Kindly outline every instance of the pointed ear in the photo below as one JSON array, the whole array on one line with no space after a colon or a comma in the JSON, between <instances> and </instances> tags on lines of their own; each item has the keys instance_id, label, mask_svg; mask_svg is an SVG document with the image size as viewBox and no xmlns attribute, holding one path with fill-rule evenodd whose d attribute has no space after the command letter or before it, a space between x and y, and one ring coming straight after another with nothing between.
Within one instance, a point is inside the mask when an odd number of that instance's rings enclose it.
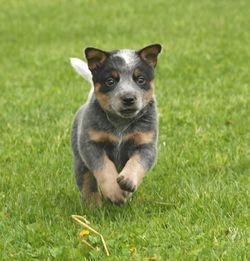
<instances>
[{"instance_id":1,"label":"pointed ear","mask_svg":"<svg viewBox=\"0 0 250 261\"><path fill-rule=\"evenodd\" d=\"M137 52L140 57L144 60L151 66L155 67L157 63L157 58L162 49L161 45L159 44L154 44L143 48L144 49L141 49Z\"/></svg>"},{"instance_id":2,"label":"pointed ear","mask_svg":"<svg viewBox=\"0 0 250 261\"><path fill-rule=\"evenodd\" d=\"M107 59L109 55L109 53L105 51L98 49L90 47L89 47L84 50L86 58L88 62L88 66L90 70L93 70L97 68L102 66L103 64Z\"/></svg>"}]
</instances>

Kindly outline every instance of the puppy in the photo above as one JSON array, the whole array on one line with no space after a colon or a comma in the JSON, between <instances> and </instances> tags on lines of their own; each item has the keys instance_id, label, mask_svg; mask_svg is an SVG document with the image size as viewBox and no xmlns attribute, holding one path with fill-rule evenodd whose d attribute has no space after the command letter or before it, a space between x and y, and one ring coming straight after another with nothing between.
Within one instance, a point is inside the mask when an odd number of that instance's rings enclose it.
<instances>
[{"instance_id":1,"label":"puppy","mask_svg":"<svg viewBox=\"0 0 250 261\"><path fill-rule=\"evenodd\" d=\"M88 65L79 59L71 57L71 64L78 73L91 83L92 87L87 101L77 112L72 126L71 141L74 158L74 169L77 184L86 203L101 205L101 194L115 204L123 204L132 193L136 191L146 173L151 169L156 160L157 148L158 123L153 81L154 77L154 69L156 65L158 56L162 49L160 44L153 44L137 51L124 49L109 52L90 47L84 50Z\"/></svg>"}]
</instances>

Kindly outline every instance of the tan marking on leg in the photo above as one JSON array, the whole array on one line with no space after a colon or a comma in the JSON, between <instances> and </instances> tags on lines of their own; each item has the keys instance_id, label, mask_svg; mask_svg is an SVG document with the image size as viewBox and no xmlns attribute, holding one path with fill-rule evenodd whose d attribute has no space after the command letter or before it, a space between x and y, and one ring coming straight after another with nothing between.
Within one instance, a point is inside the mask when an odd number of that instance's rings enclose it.
<instances>
[{"instance_id":1,"label":"tan marking on leg","mask_svg":"<svg viewBox=\"0 0 250 261\"><path fill-rule=\"evenodd\" d=\"M140 155L138 154L134 154L127 162L125 166L119 175L117 179L117 181L121 188L127 191L133 192L137 189L146 173L146 172L145 168L141 165L140 160Z\"/></svg>"},{"instance_id":2,"label":"tan marking on leg","mask_svg":"<svg viewBox=\"0 0 250 261\"><path fill-rule=\"evenodd\" d=\"M104 157L103 161L104 163L102 168L101 169L94 172L94 176L96 177L98 184L104 197L107 198L113 202L113 203L120 204L125 202L128 193L122 190L121 189L116 180L118 176L118 173L114 164L104 153Z\"/></svg>"},{"instance_id":3,"label":"tan marking on leg","mask_svg":"<svg viewBox=\"0 0 250 261\"><path fill-rule=\"evenodd\" d=\"M150 143L152 142L154 137L154 132L152 131L148 131L150 132L137 132L129 134L128 135L124 137L124 141L130 140L134 140L135 143L139 145Z\"/></svg>"},{"instance_id":4,"label":"tan marking on leg","mask_svg":"<svg viewBox=\"0 0 250 261\"><path fill-rule=\"evenodd\" d=\"M88 172L83 175L83 180L82 195L83 198L87 204L87 205L92 206L101 206L101 195L98 190L96 191L92 191L91 188L93 187L93 183L96 182L95 179L95 178L91 172Z\"/></svg>"},{"instance_id":5,"label":"tan marking on leg","mask_svg":"<svg viewBox=\"0 0 250 261\"><path fill-rule=\"evenodd\" d=\"M97 142L106 142L117 143L119 142L119 138L116 136L110 133L102 131L95 131L93 130L88 133L90 141L91 140Z\"/></svg>"},{"instance_id":6,"label":"tan marking on leg","mask_svg":"<svg viewBox=\"0 0 250 261\"><path fill-rule=\"evenodd\" d=\"M96 98L98 101L100 105L104 110L109 111L110 111L110 102L108 96L100 91L101 85L100 83L95 83L95 87L94 89Z\"/></svg>"}]
</instances>

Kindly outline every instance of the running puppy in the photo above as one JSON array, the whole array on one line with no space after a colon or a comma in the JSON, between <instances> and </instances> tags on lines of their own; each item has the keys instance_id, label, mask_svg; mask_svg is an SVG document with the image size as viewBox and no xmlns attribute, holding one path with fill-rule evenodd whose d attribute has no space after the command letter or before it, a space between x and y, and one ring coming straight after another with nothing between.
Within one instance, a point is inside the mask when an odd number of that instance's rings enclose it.
<instances>
[{"instance_id":1,"label":"running puppy","mask_svg":"<svg viewBox=\"0 0 250 261\"><path fill-rule=\"evenodd\" d=\"M76 181L84 200L89 204L101 204L101 196L98 187L104 197L116 204L124 203L128 197L137 189L146 173L152 168L156 159L157 149L157 136L158 128L156 104L154 96L154 69L156 65L158 55L161 51L161 45L155 44L139 50L118 50L109 52L90 47L84 50L88 65L76 58L71 58L71 64L78 73L91 83L92 87L88 100L79 110L76 115L72 127L71 140L74 157L74 165Z\"/></svg>"}]
</instances>

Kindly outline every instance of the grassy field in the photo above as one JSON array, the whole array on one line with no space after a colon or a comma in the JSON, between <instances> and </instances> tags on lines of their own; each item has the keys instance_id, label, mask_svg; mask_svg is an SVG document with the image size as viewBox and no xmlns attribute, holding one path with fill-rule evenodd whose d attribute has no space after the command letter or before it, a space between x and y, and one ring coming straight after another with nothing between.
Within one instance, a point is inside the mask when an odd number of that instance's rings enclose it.
<instances>
[{"instance_id":1,"label":"grassy field","mask_svg":"<svg viewBox=\"0 0 250 261\"><path fill-rule=\"evenodd\" d=\"M99 242L92 234L86 238L99 247L101 251L93 251L79 242L80 226L71 219L72 214L86 215L91 224L104 235L111 253L109 260L250 260L250 171L249 167L250 121L250 85L249 64L250 58L249 1L216 0L180 0L130 1L72 0L36 1L0 0L0 132L0 260L107 260ZM82 49L88 45L110 50L120 48L140 48L156 41L165 46L157 67L156 92L160 117L160 130L158 162L129 203L119 208L106 203L101 209L88 209L82 204L73 178L70 138L71 123L75 112L87 97L89 87L70 67L69 56L82 57Z\"/></svg>"}]
</instances>

